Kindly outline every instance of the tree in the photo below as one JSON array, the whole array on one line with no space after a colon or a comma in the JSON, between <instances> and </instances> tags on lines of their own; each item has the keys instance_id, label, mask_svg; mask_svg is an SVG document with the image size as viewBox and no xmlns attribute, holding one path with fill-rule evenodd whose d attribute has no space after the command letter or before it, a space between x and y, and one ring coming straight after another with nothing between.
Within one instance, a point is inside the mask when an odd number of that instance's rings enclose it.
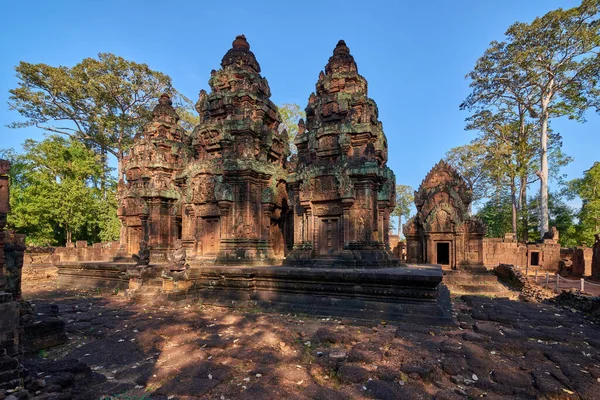
<instances>
[{"instance_id":1,"label":"tree","mask_svg":"<svg viewBox=\"0 0 600 400\"><path fill-rule=\"evenodd\" d=\"M569 188L571 193L580 197L582 204L581 209L578 214L579 222L580 241L587 244L588 246L592 246L594 242L594 234L600 233L600 162L595 162L592 167L584 172L584 176L569 182Z\"/></svg>"},{"instance_id":2,"label":"tree","mask_svg":"<svg viewBox=\"0 0 600 400\"><path fill-rule=\"evenodd\" d=\"M581 237L580 226L576 222L576 213L574 209L565 203L565 199L567 199L565 191L549 192L549 224L556 227L560 234L559 239L559 243L565 247L571 247L581 244ZM537 228L539 225L539 214L534 214L531 219L529 236L534 240L540 240L539 232ZM529 207L532 209L539 209L540 205L540 197L538 193L537 195L529 199Z\"/></svg>"},{"instance_id":3,"label":"tree","mask_svg":"<svg viewBox=\"0 0 600 400\"><path fill-rule=\"evenodd\" d=\"M488 172L484 167L484 162L489 150L482 141L476 139L466 145L455 147L446 152L445 159L465 180L469 188L472 192L473 203L477 203L480 200L486 197L489 187ZM471 204L469 211L471 213Z\"/></svg>"},{"instance_id":4,"label":"tree","mask_svg":"<svg viewBox=\"0 0 600 400\"><path fill-rule=\"evenodd\" d=\"M8 225L20 233L25 233L29 243L41 245L70 243L76 237L80 239L96 239L97 234L106 238L114 238L114 233L106 230L112 223L109 219L116 219L116 207L108 214L110 206L98 188L93 187L92 181L103 173L102 165L98 161L98 156L79 141L55 135L40 142L28 140L23 145L24 153L19 155L9 151L4 151L17 168L11 168L11 213L8 218ZM107 198L114 201L114 195Z\"/></svg>"},{"instance_id":5,"label":"tree","mask_svg":"<svg viewBox=\"0 0 600 400\"><path fill-rule=\"evenodd\" d=\"M9 107L25 117L25 121L12 123L11 127L35 126L54 134L61 134L79 140L103 156L102 162L106 165L106 154L114 154L118 163L118 179L123 178L122 161L136 134L147 121L152 108L161 94L167 92L179 99L179 105L185 104L185 108L191 108L191 102L177 93L172 87L171 78L164 74L150 69L146 64L139 64L108 53L100 53L97 58L87 58L72 68L61 66L55 67L44 64L33 64L22 61L16 68L19 83L17 88L10 90ZM102 185L106 183L106 178L102 177ZM109 174L106 169L103 175Z\"/></svg>"},{"instance_id":6,"label":"tree","mask_svg":"<svg viewBox=\"0 0 600 400\"><path fill-rule=\"evenodd\" d=\"M299 105L292 103L285 103L279 106L279 111L281 118L281 122L279 126L279 131L287 130L288 140L289 144L291 153L294 154L297 152L296 147L294 143L295 138L298 133L298 123L301 118L305 118L306 115Z\"/></svg>"},{"instance_id":7,"label":"tree","mask_svg":"<svg viewBox=\"0 0 600 400\"><path fill-rule=\"evenodd\" d=\"M487 226L486 235L488 237L503 237L505 233L511 230L511 204L509 194L506 190L496 192L494 196L484 203L482 207L478 210L477 215Z\"/></svg>"},{"instance_id":8,"label":"tree","mask_svg":"<svg viewBox=\"0 0 600 400\"><path fill-rule=\"evenodd\" d=\"M398 217L398 236L400 239L400 235L402 226L402 217L408 217L410 213L411 208L414 202L414 189L408 185L396 184L396 205L391 215Z\"/></svg>"},{"instance_id":9,"label":"tree","mask_svg":"<svg viewBox=\"0 0 600 400\"><path fill-rule=\"evenodd\" d=\"M497 106L508 98L532 118L537 119L540 165L539 175L540 183L540 235L549 229L548 196L549 164L548 159L548 136L550 119L565 116L582 121L585 111L592 105L598 107L600 60L600 25L599 20L600 0L584 0L580 6L568 10L558 9L536 19L531 23L515 23L506 31L506 42L492 42L490 47L478 62L474 71L469 75L473 91L463 106L468 108L477 104L485 106Z\"/></svg>"}]
</instances>

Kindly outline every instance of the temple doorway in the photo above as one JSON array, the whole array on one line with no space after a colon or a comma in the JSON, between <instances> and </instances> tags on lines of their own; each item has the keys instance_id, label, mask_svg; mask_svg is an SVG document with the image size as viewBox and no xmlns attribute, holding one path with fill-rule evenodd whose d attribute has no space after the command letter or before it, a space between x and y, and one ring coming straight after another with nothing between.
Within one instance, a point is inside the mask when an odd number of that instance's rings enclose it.
<instances>
[{"instance_id":1,"label":"temple doorway","mask_svg":"<svg viewBox=\"0 0 600 400\"><path fill-rule=\"evenodd\" d=\"M219 232L220 228L218 218L207 218L203 220L204 230L204 234L202 238L203 250L203 254L207 255L211 255L216 254L219 248L219 242L220 236Z\"/></svg>"},{"instance_id":2,"label":"temple doorway","mask_svg":"<svg viewBox=\"0 0 600 400\"><path fill-rule=\"evenodd\" d=\"M338 218L325 218L321 220L321 228L319 242L319 255L335 255L339 253L339 229Z\"/></svg>"},{"instance_id":3,"label":"temple doorway","mask_svg":"<svg viewBox=\"0 0 600 400\"><path fill-rule=\"evenodd\" d=\"M450 265L450 243L448 242L437 242L436 245L436 263L442 265Z\"/></svg>"}]
</instances>

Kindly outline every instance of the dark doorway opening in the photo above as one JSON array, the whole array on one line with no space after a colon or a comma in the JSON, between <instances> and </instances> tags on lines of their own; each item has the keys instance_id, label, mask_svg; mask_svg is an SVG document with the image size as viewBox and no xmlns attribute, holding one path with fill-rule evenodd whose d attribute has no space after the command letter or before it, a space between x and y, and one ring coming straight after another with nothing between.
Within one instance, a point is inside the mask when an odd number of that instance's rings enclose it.
<instances>
[{"instance_id":1,"label":"dark doorway opening","mask_svg":"<svg viewBox=\"0 0 600 400\"><path fill-rule=\"evenodd\" d=\"M539 252L531 252L531 260L530 265L533 266L539 266Z\"/></svg>"},{"instance_id":2,"label":"dark doorway opening","mask_svg":"<svg viewBox=\"0 0 600 400\"><path fill-rule=\"evenodd\" d=\"M450 243L446 242L436 243L437 264L445 265L449 265L450 263Z\"/></svg>"}]
</instances>

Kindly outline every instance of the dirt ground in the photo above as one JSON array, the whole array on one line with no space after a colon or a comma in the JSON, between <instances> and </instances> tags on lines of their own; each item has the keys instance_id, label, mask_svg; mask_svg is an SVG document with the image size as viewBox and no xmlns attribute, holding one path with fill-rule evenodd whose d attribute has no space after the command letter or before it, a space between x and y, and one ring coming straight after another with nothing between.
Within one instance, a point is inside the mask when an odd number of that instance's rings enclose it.
<instances>
[{"instance_id":1,"label":"dirt ground","mask_svg":"<svg viewBox=\"0 0 600 400\"><path fill-rule=\"evenodd\" d=\"M69 343L32 355L35 360L75 359L87 364L93 372L93 379L76 383L67 395L77 399L364 399L462 399L466 398L511 399L597 399L600 391L600 328L576 311L552 305L473 296L453 300L457 326L449 329L406 324L394 326L383 321L367 322L266 313L257 309L236 310L187 303L158 307L131 303L120 293L87 293L58 290L55 277L41 279L24 280L24 297L34 304L57 304L68 331ZM48 381L53 375L40 372Z\"/></svg>"}]
</instances>

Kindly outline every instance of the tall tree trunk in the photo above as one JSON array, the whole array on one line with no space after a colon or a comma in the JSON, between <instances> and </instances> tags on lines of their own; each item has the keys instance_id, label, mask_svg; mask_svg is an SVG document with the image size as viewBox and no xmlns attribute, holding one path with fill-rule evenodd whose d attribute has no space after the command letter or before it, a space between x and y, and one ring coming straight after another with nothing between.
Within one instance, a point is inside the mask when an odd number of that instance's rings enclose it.
<instances>
[{"instance_id":1,"label":"tall tree trunk","mask_svg":"<svg viewBox=\"0 0 600 400\"><path fill-rule=\"evenodd\" d=\"M511 220L512 224L512 234L513 232L515 238L517 238L518 224L517 213L518 215L517 193L516 185L514 183L514 178L510 186L511 195L512 211L512 216Z\"/></svg>"},{"instance_id":2,"label":"tall tree trunk","mask_svg":"<svg viewBox=\"0 0 600 400\"><path fill-rule=\"evenodd\" d=\"M398 238L400 241L401 225L401 220L402 216L400 216L402 215L398 216Z\"/></svg>"},{"instance_id":3,"label":"tall tree trunk","mask_svg":"<svg viewBox=\"0 0 600 400\"><path fill-rule=\"evenodd\" d=\"M542 238L545 233L549 231L548 189L548 156L547 152L549 112L548 108L552 95L554 81L550 80L548 84L548 91L542 99L541 106L541 115L540 120L541 124L540 149L541 164L540 179L540 224L539 228L540 232L540 238Z\"/></svg>"},{"instance_id":4,"label":"tall tree trunk","mask_svg":"<svg viewBox=\"0 0 600 400\"><path fill-rule=\"evenodd\" d=\"M522 231L523 229L522 237L522 241L526 244L528 240L528 232L529 226L527 196L527 175L521 176L520 189L520 206L519 208L521 213L522 225Z\"/></svg>"},{"instance_id":5,"label":"tall tree trunk","mask_svg":"<svg viewBox=\"0 0 600 400\"><path fill-rule=\"evenodd\" d=\"M547 135L548 121L548 111L544 110L542 113L540 145L541 169L540 174L540 224L539 229L541 238L544 234L549 231L549 221L548 198L548 162L547 145L548 139Z\"/></svg>"},{"instance_id":6,"label":"tall tree trunk","mask_svg":"<svg viewBox=\"0 0 600 400\"><path fill-rule=\"evenodd\" d=\"M66 243L69 244L72 242L72 234L71 230L67 228L66 231Z\"/></svg>"},{"instance_id":7,"label":"tall tree trunk","mask_svg":"<svg viewBox=\"0 0 600 400\"><path fill-rule=\"evenodd\" d=\"M108 161L107 152L105 149L101 149L102 175L100 179L100 187L102 195L102 196L106 201L107 195L107 190L106 186L108 171Z\"/></svg>"}]
</instances>

